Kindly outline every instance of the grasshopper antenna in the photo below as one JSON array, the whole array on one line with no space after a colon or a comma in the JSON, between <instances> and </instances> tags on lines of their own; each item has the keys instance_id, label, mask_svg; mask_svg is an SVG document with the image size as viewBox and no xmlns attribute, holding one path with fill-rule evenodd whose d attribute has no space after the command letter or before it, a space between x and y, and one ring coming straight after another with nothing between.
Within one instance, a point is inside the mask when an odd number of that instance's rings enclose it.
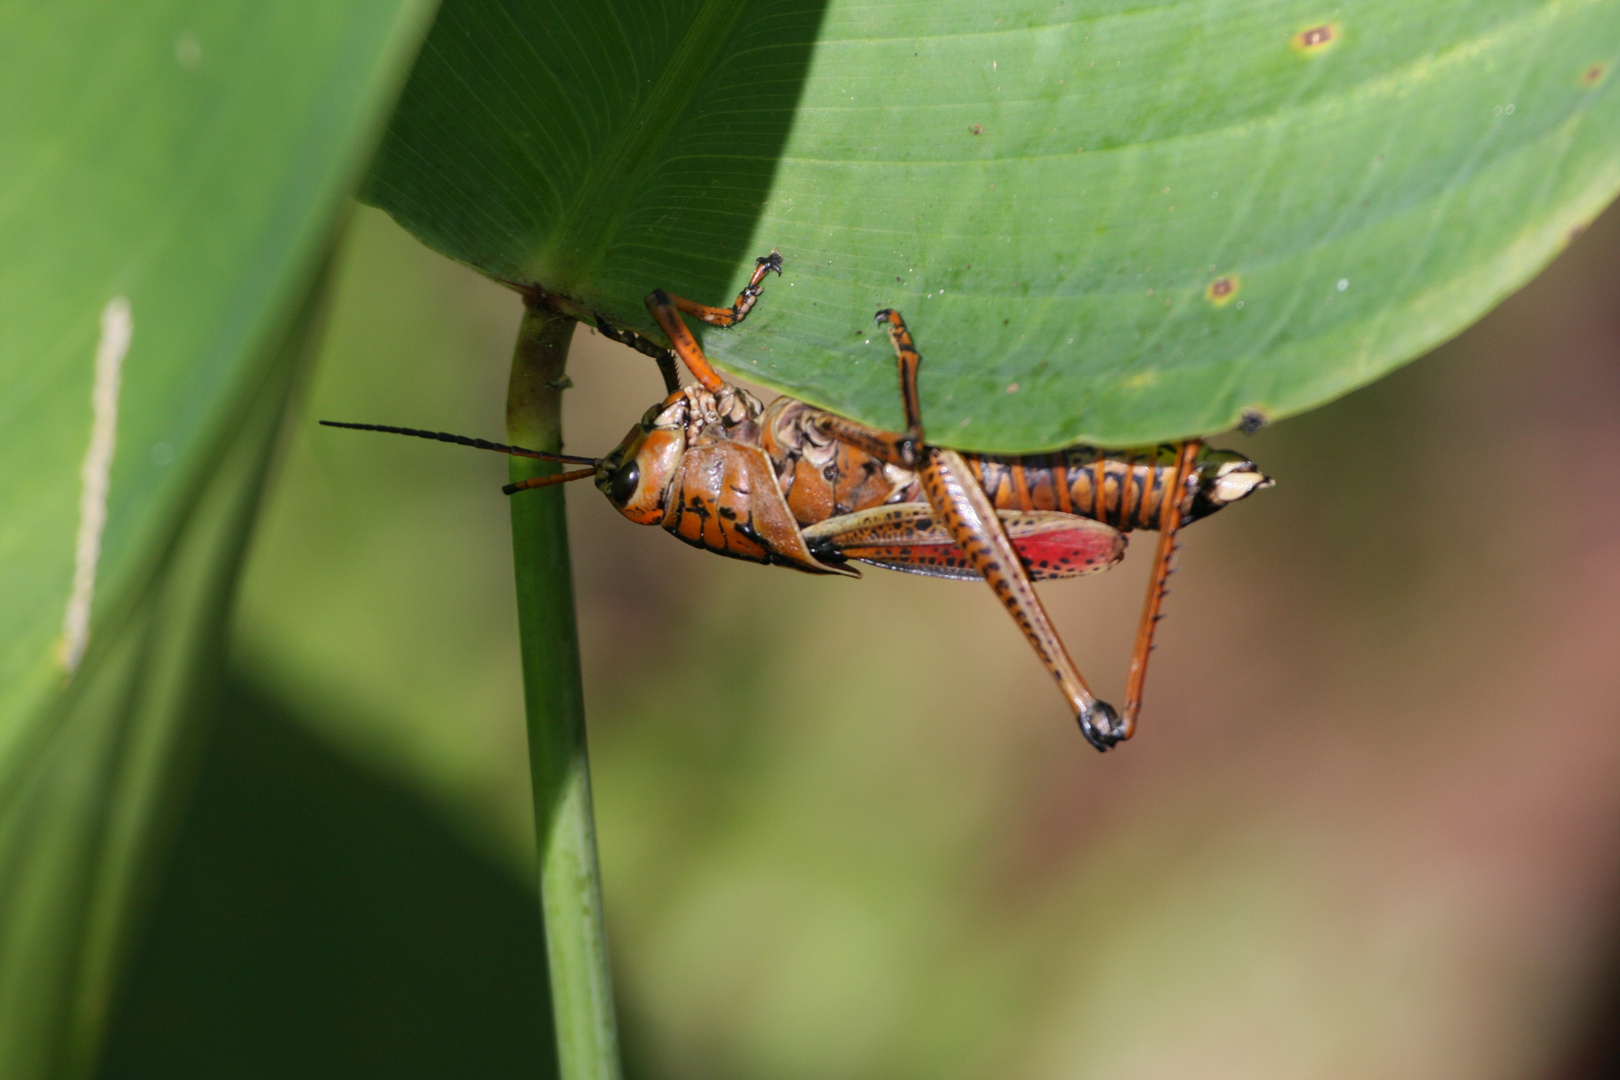
<instances>
[{"instance_id":1,"label":"grasshopper antenna","mask_svg":"<svg viewBox=\"0 0 1620 1080\"><path fill-rule=\"evenodd\" d=\"M321 420L320 425L339 428L397 434L450 443L517 456L569 464L595 466L600 459L538 451L466 436L401 427Z\"/></svg>"},{"instance_id":2,"label":"grasshopper antenna","mask_svg":"<svg viewBox=\"0 0 1620 1080\"><path fill-rule=\"evenodd\" d=\"M583 465L588 467L530 479L505 485L501 490L509 496L519 491L545 487L594 476L599 459L539 451L455 434L392 426L342 422L321 420L321 426L404 435L492 451L509 455L568 464Z\"/></svg>"}]
</instances>

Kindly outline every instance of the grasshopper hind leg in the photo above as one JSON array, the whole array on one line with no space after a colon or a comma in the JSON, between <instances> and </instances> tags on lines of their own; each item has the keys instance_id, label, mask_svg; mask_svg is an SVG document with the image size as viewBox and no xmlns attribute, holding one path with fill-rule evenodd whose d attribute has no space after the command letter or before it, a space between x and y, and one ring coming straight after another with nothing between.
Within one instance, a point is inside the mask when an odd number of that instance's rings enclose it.
<instances>
[{"instance_id":1,"label":"grasshopper hind leg","mask_svg":"<svg viewBox=\"0 0 1620 1080\"><path fill-rule=\"evenodd\" d=\"M1088 743L1103 752L1128 736L1113 707L1095 696L1084 680L1045 611L1031 581L990 500L958 452L938 447L928 447L918 474L927 500L977 573L990 585L1066 698Z\"/></svg>"},{"instance_id":2,"label":"grasshopper hind leg","mask_svg":"<svg viewBox=\"0 0 1620 1080\"><path fill-rule=\"evenodd\" d=\"M1141 707L1149 658L1154 647L1154 637L1158 622L1163 618L1162 607L1164 596L1169 592L1168 579L1174 572L1174 558L1178 548L1177 535L1184 519L1184 508L1190 502L1192 493L1187 490L1203 442L1193 438L1180 445L1169 491L1171 498L1159 522L1160 534L1128 675L1124 715L1120 727L1122 740L1132 734Z\"/></svg>"},{"instance_id":3,"label":"grasshopper hind leg","mask_svg":"<svg viewBox=\"0 0 1620 1080\"><path fill-rule=\"evenodd\" d=\"M897 456L910 449L925 496L975 571L989 584L1064 694L1088 743L1103 752L1129 736L1113 707L1095 696L1079 672L1042 605L1027 572L990 499L958 452L925 444L917 380L921 360L901 314L886 308L875 316L880 325L886 324L897 356L907 431L904 436L886 436ZM884 440L868 433L866 440L881 448Z\"/></svg>"}]
</instances>

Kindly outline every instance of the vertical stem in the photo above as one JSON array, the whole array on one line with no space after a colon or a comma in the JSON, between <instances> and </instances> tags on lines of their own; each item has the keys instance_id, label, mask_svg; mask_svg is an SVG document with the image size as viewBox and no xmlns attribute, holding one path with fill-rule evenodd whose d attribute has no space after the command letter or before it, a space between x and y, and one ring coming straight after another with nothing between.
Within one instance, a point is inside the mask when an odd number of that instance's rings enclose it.
<instances>
[{"instance_id":1,"label":"vertical stem","mask_svg":"<svg viewBox=\"0 0 1620 1080\"><path fill-rule=\"evenodd\" d=\"M541 894L560 1080L618 1080L620 1073L616 1026L604 936L563 488L559 486L517 493L510 501ZM508 440L515 445L551 451L561 450L561 399L573 321L548 311L526 308L514 355L507 408ZM512 457L511 476L515 480L558 471L554 463Z\"/></svg>"}]
</instances>

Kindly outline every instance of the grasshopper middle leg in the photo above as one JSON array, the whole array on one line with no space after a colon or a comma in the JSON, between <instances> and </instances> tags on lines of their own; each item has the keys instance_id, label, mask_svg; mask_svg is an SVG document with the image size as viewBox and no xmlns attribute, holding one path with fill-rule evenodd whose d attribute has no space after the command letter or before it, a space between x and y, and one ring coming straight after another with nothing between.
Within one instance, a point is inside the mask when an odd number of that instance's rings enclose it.
<instances>
[{"instance_id":1,"label":"grasshopper middle leg","mask_svg":"<svg viewBox=\"0 0 1620 1080\"><path fill-rule=\"evenodd\" d=\"M1158 622L1162 619L1161 606L1168 589L1168 579L1174 572L1174 557L1179 546L1176 539L1188 498L1187 483L1202 445L1201 440L1193 439L1185 442L1178 448L1176 465L1159 524L1160 534L1129 670L1123 717L1119 726L1120 739L1131 738L1141 706L1148 662Z\"/></svg>"}]
</instances>

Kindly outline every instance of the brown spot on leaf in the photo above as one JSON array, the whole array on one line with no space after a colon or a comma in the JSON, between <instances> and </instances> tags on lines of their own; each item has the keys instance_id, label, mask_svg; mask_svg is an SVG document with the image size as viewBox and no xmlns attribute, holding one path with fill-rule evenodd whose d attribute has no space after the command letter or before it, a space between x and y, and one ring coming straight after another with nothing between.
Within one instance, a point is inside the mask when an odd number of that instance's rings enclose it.
<instances>
[{"instance_id":1,"label":"brown spot on leaf","mask_svg":"<svg viewBox=\"0 0 1620 1080\"><path fill-rule=\"evenodd\" d=\"M1320 51L1335 41L1339 35L1339 26L1335 23L1326 23L1303 30L1293 36L1291 43L1295 49L1308 52Z\"/></svg>"},{"instance_id":2,"label":"brown spot on leaf","mask_svg":"<svg viewBox=\"0 0 1620 1080\"><path fill-rule=\"evenodd\" d=\"M1602 64L1591 64L1582 74L1580 78L1581 84L1589 87L1601 82L1606 74L1606 67Z\"/></svg>"},{"instance_id":3,"label":"brown spot on leaf","mask_svg":"<svg viewBox=\"0 0 1620 1080\"><path fill-rule=\"evenodd\" d=\"M983 125L975 124L970 126L968 130L971 135L979 135L983 133Z\"/></svg>"},{"instance_id":4,"label":"brown spot on leaf","mask_svg":"<svg viewBox=\"0 0 1620 1080\"><path fill-rule=\"evenodd\" d=\"M1240 282L1236 275L1223 275L1210 283L1205 290L1206 299L1219 306L1223 306L1231 300L1239 290Z\"/></svg>"}]
</instances>

